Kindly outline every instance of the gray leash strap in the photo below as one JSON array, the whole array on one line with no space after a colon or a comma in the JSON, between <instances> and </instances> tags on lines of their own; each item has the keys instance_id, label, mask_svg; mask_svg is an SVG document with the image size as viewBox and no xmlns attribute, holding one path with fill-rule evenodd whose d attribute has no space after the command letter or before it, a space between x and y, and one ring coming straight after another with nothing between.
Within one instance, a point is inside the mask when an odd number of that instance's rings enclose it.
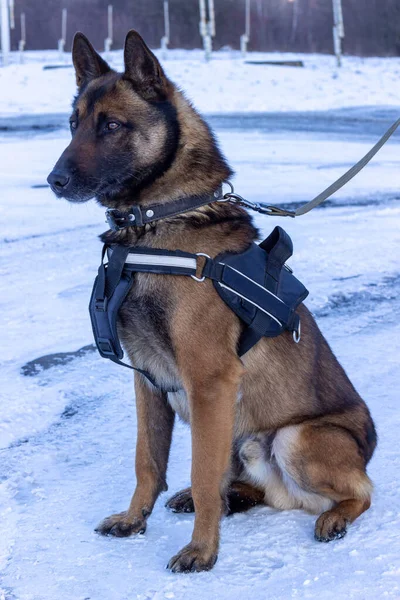
<instances>
[{"instance_id":1,"label":"gray leash strap","mask_svg":"<svg viewBox=\"0 0 400 600\"><path fill-rule=\"evenodd\" d=\"M381 149L400 126L400 119L398 119L383 136L377 143L361 160L330 186L312 200L300 207L294 212L294 216L300 216L307 213L330 197L336 192L343 187L357 175L372 159Z\"/></svg>"},{"instance_id":2,"label":"gray leash strap","mask_svg":"<svg viewBox=\"0 0 400 600\"><path fill-rule=\"evenodd\" d=\"M350 169L335 182L313 199L294 211L287 210L278 206L273 206L260 203L255 203L247 200L235 193L231 182L226 182L231 188L230 192L224 194L223 199L218 201L226 201L235 203L257 212L271 216L294 217L304 215L322 203L343 187L357 175L372 159L381 149L400 126L400 119L398 119L382 137L372 149L355 165Z\"/></svg>"}]
</instances>

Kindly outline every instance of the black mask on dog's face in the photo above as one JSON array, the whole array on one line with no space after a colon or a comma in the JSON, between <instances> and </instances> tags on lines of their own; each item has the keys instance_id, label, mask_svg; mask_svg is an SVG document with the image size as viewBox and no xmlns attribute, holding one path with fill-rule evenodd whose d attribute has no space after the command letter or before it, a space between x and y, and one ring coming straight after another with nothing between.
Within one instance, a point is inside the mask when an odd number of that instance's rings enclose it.
<instances>
[{"instance_id":1,"label":"black mask on dog's face","mask_svg":"<svg viewBox=\"0 0 400 600\"><path fill-rule=\"evenodd\" d=\"M125 47L125 73L117 74L97 53L83 34L75 35L73 47L73 57L78 87L78 94L74 102L70 123L72 140L59 159L48 177L48 182L56 195L74 202L84 202L96 196L103 204L115 206L114 200L121 194L135 195L141 187L163 173L171 163L176 152L179 138L179 128L175 109L167 98L172 88L157 59L137 33L132 31L127 36Z\"/></svg>"}]
</instances>

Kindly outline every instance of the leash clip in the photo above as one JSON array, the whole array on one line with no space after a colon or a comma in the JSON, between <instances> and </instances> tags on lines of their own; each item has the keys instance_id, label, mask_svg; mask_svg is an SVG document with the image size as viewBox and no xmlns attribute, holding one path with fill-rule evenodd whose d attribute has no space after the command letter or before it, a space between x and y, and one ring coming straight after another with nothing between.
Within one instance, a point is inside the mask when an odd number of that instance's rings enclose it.
<instances>
[{"instance_id":1,"label":"leash clip","mask_svg":"<svg viewBox=\"0 0 400 600\"><path fill-rule=\"evenodd\" d=\"M252 202L244 198L235 192L232 183L228 181L229 182L224 182L230 187L230 191L224 194L222 198L217 201L222 202L230 202L257 212L263 214L270 216L277 216L286 217L288 216L293 218L296 216L295 212L286 210L286 209L276 206L267 205L260 203Z\"/></svg>"},{"instance_id":2,"label":"leash clip","mask_svg":"<svg viewBox=\"0 0 400 600\"><path fill-rule=\"evenodd\" d=\"M258 203L254 203L245 199L241 196L238 194L234 192L229 192L224 195L224 199L230 202L246 207L259 212L261 207Z\"/></svg>"},{"instance_id":3,"label":"leash clip","mask_svg":"<svg viewBox=\"0 0 400 600\"><path fill-rule=\"evenodd\" d=\"M259 209L258 212L265 214L269 216L273 216L290 217L295 218L296 215L295 212L286 210L286 209L277 206L267 205L259 205Z\"/></svg>"}]
</instances>

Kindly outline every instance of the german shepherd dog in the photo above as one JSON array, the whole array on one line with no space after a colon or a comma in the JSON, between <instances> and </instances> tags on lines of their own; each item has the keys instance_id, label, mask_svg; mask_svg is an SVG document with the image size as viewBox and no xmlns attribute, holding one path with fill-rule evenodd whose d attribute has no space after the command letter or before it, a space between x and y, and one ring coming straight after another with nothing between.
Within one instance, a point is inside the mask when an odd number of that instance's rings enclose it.
<instances>
[{"instance_id":1,"label":"german shepherd dog","mask_svg":"<svg viewBox=\"0 0 400 600\"><path fill-rule=\"evenodd\" d=\"M217 560L220 516L263 504L279 509L302 509L319 515L315 527L315 539L324 543L344 536L348 525L370 507L372 484L365 471L376 445L375 428L366 404L359 396L304 305L299 308L303 332L300 344L294 344L288 331L276 338L263 338L240 360L236 351L243 324L218 295L209 279L199 283L189 277L139 273L119 315L119 336L132 364L148 371L161 388L183 389L175 393L164 393L135 373L135 388L138 428L136 452L136 488L128 509L103 520L97 528L98 533L120 537L143 533L159 493L167 490L166 473L175 413L191 425L192 451L191 487L174 495L166 505L175 512L196 512L191 541L172 558L167 566L174 572L191 572L211 569ZM212 194L232 173L208 126L164 72L158 60L135 31L128 32L124 50L125 72L117 74L97 53L84 35L77 32L72 48L78 91L70 121L72 139L47 179L56 195L72 202L85 202L94 197L103 206L128 211L133 204L161 204L190 196ZM258 235L247 212L234 204L213 202L203 207L153 223L102 234L102 241L112 244L206 253L213 258L222 252L243 252Z\"/></svg>"}]
</instances>

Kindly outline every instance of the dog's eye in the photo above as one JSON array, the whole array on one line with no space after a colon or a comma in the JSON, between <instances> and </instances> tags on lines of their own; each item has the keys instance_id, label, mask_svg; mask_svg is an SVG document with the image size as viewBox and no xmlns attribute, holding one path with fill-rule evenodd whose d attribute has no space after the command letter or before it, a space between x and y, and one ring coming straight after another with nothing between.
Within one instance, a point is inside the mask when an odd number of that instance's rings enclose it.
<instances>
[{"instance_id":1,"label":"dog's eye","mask_svg":"<svg viewBox=\"0 0 400 600\"><path fill-rule=\"evenodd\" d=\"M71 120L70 122L70 126L71 130L76 130L77 128L77 121L75 120Z\"/></svg>"},{"instance_id":2,"label":"dog's eye","mask_svg":"<svg viewBox=\"0 0 400 600\"><path fill-rule=\"evenodd\" d=\"M120 128L120 123L116 122L108 122L105 127L106 131L114 131Z\"/></svg>"}]
</instances>

